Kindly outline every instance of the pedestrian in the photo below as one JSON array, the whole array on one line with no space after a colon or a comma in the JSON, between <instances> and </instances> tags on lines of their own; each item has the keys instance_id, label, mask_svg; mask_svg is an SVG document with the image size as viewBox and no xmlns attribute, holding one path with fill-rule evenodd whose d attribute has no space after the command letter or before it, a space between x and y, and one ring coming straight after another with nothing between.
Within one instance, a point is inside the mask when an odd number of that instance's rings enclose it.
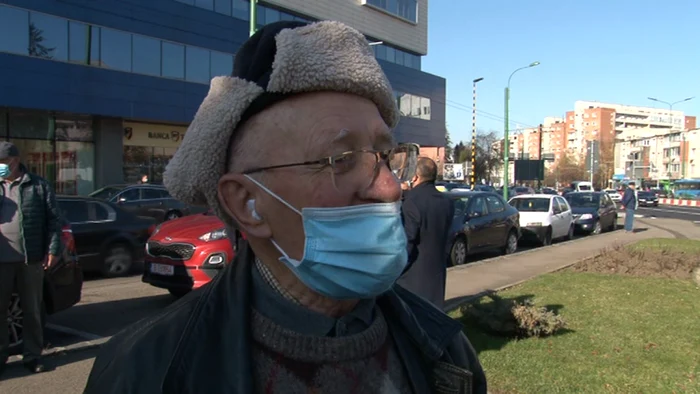
<instances>
[{"instance_id":1,"label":"pedestrian","mask_svg":"<svg viewBox=\"0 0 700 394\"><path fill-rule=\"evenodd\" d=\"M17 291L23 312L23 363L28 370L34 373L44 372L45 368L41 358L43 347L43 328L42 315L43 305L44 263L49 267L57 263L61 248L61 221L57 210L54 193L46 180L34 174L28 172L21 162L19 149L13 143L2 141L0 147L0 374L3 370L9 356L9 337L7 321L7 313L12 294Z\"/></svg>"},{"instance_id":2,"label":"pedestrian","mask_svg":"<svg viewBox=\"0 0 700 394\"><path fill-rule=\"evenodd\" d=\"M401 224L399 183L391 168L394 149L391 131L399 119L395 96L364 35L337 21L310 22L282 21L263 26L237 50L232 77L216 77L164 175L164 183L173 196L186 203L210 206L231 232L237 227L248 239L235 258L210 284L189 294L168 309L116 335L100 350L85 388L85 394L142 393L428 393L440 390L486 393L486 380L476 355L458 323L416 295L394 284L407 264L406 237Z\"/></svg>"},{"instance_id":3,"label":"pedestrian","mask_svg":"<svg viewBox=\"0 0 700 394\"><path fill-rule=\"evenodd\" d=\"M437 177L437 164L429 158L419 158L416 167L416 173L412 181L413 187L411 191L406 193L402 207L402 217L407 238L408 266L405 272L398 281L400 285L427 300L441 310L444 305L449 236L454 216L454 206L450 199L436 189L435 184Z\"/></svg>"},{"instance_id":4,"label":"pedestrian","mask_svg":"<svg viewBox=\"0 0 700 394\"><path fill-rule=\"evenodd\" d=\"M625 231L628 233L633 233L634 225L634 217L635 213L638 208L638 194L635 185L635 181L628 182L628 187L625 191L621 203L625 210Z\"/></svg>"}]
</instances>

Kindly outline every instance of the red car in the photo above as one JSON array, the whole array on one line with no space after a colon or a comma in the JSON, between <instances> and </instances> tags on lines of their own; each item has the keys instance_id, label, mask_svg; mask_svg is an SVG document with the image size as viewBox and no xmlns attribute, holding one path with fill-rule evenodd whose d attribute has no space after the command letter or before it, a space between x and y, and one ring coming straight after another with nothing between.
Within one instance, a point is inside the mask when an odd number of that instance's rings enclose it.
<instances>
[{"instance_id":1,"label":"red car","mask_svg":"<svg viewBox=\"0 0 700 394\"><path fill-rule=\"evenodd\" d=\"M145 264L142 280L154 286L166 289L174 296L180 297L212 280L221 270L233 260L241 234L237 232L233 237L235 241L233 245L224 223L210 212L192 215L162 223L155 230L146 244Z\"/></svg>"}]
</instances>

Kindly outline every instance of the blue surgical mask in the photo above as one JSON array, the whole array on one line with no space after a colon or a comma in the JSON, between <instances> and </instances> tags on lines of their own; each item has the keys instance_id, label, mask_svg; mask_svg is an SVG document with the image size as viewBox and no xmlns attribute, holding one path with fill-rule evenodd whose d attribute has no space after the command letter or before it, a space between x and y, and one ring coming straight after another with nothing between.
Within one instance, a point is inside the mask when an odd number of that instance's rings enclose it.
<instances>
[{"instance_id":1,"label":"blue surgical mask","mask_svg":"<svg viewBox=\"0 0 700 394\"><path fill-rule=\"evenodd\" d=\"M267 193L301 216L305 235L305 248L301 260L292 259L273 239L272 243L282 255L280 259L306 286L323 295L335 299L351 299L372 298L381 294L390 289L407 265L406 237L401 218L401 203L377 203L345 207L305 208L300 211L257 181L248 177Z\"/></svg>"},{"instance_id":2,"label":"blue surgical mask","mask_svg":"<svg viewBox=\"0 0 700 394\"><path fill-rule=\"evenodd\" d=\"M2 163L0 163L0 178L7 178L11 173L9 165Z\"/></svg>"}]
</instances>

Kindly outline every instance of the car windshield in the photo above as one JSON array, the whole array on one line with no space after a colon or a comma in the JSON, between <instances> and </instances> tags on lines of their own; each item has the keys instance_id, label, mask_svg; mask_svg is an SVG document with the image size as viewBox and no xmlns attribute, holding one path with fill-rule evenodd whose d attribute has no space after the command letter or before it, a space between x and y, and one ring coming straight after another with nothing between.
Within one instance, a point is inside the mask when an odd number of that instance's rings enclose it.
<instances>
[{"instance_id":1,"label":"car windshield","mask_svg":"<svg viewBox=\"0 0 700 394\"><path fill-rule=\"evenodd\" d=\"M99 199L108 200L123 190L123 188L119 187L105 187L95 191L88 196Z\"/></svg>"},{"instance_id":2,"label":"car windshield","mask_svg":"<svg viewBox=\"0 0 700 394\"><path fill-rule=\"evenodd\" d=\"M571 193L566 195L566 199L570 202L568 203L573 207L598 208L600 203L600 196L596 194L588 193Z\"/></svg>"},{"instance_id":3,"label":"car windshield","mask_svg":"<svg viewBox=\"0 0 700 394\"><path fill-rule=\"evenodd\" d=\"M603 191L610 194L611 193L617 193L617 191L613 189L607 189L605 190Z\"/></svg>"},{"instance_id":4,"label":"car windshield","mask_svg":"<svg viewBox=\"0 0 700 394\"><path fill-rule=\"evenodd\" d=\"M639 197L646 198L655 197L655 195L653 193L649 192L639 192L638 195Z\"/></svg>"},{"instance_id":5,"label":"car windshield","mask_svg":"<svg viewBox=\"0 0 700 394\"><path fill-rule=\"evenodd\" d=\"M510 206L511 205L521 212L549 212L550 200L547 198L515 198L510 201Z\"/></svg>"},{"instance_id":6,"label":"car windshield","mask_svg":"<svg viewBox=\"0 0 700 394\"><path fill-rule=\"evenodd\" d=\"M517 193L525 193L529 192L529 189L525 187L517 187L513 190Z\"/></svg>"}]
</instances>

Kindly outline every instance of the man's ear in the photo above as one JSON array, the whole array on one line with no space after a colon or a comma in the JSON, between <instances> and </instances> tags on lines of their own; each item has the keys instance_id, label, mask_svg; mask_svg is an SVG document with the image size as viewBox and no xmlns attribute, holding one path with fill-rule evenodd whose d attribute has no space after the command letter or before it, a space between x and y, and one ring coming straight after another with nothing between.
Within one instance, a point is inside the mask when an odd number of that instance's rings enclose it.
<instances>
[{"instance_id":1,"label":"man's ear","mask_svg":"<svg viewBox=\"0 0 700 394\"><path fill-rule=\"evenodd\" d=\"M217 187L217 198L225 213L231 216L239 225L244 232L252 237L265 239L272 237L272 232L263 215L255 211L249 202L256 199L255 191L257 191L257 187L243 175L230 173L220 177Z\"/></svg>"}]
</instances>

